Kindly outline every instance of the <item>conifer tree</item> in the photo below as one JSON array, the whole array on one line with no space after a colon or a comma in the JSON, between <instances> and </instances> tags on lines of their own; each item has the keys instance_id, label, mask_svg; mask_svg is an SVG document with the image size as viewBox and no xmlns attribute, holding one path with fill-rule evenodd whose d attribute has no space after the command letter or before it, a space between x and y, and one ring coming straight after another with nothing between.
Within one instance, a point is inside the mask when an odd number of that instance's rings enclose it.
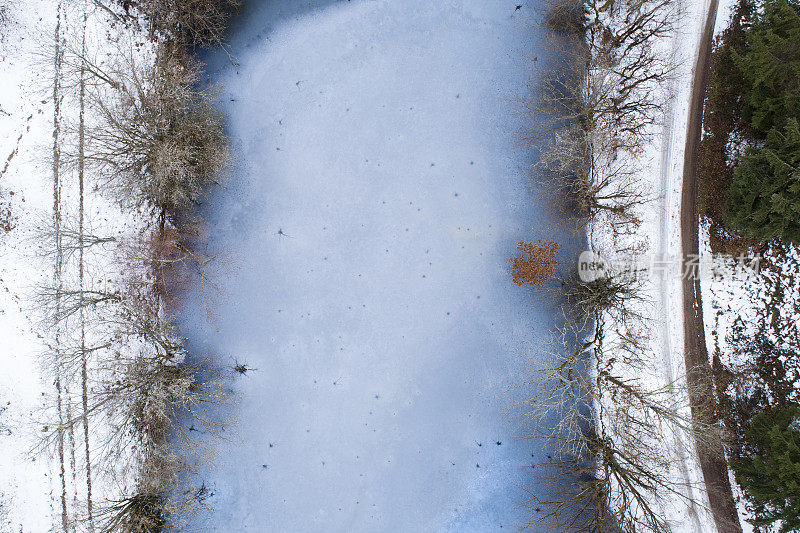
<instances>
[{"instance_id":1,"label":"conifer tree","mask_svg":"<svg viewBox=\"0 0 800 533\"><path fill-rule=\"evenodd\" d=\"M744 120L750 124L757 135L764 139L772 129L782 130L789 118L800 119L800 2L796 0L771 0L764 3L763 9L747 32L745 50L741 54L734 51L734 61L744 79L746 87L746 103L743 113Z\"/></svg>"},{"instance_id":2,"label":"conifer tree","mask_svg":"<svg viewBox=\"0 0 800 533\"><path fill-rule=\"evenodd\" d=\"M778 237L791 242L800 243L800 129L797 119L790 119L783 132L774 129L769 133L765 146L751 151L734 171L734 177L729 193L731 210L728 223L733 227L744 231L747 235L765 241Z\"/></svg>"},{"instance_id":3,"label":"conifer tree","mask_svg":"<svg viewBox=\"0 0 800 533\"><path fill-rule=\"evenodd\" d=\"M746 457L732 463L737 480L749 497L755 516L752 525L767 530L776 529L782 533L800 530L800 407L794 406L787 408L777 408L765 411L756 416L747 432L750 450Z\"/></svg>"}]
</instances>

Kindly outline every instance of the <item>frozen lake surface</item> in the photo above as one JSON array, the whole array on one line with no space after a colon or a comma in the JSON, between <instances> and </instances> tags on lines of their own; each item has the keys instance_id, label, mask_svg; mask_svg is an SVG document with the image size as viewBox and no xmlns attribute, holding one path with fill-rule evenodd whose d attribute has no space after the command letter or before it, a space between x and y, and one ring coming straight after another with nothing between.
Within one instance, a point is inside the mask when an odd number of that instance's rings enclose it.
<instances>
[{"instance_id":1,"label":"frozen lake surface","mask_svg":"<svg viewBox=\"0 0 800 533\"><path fill-rule=\"evenodd\" d=\"M509 263L517 241L552 237L566 245L567 237L537 200L530 170L534 155L519 142L528 121L518 100L530 93L531 58L544 49L531 8L510 0L383 0L323 1L275 0L251 3L231 36L235 67L223 52L209 57L208 77L223 86L219 101L228 115L237 168L227 185L210 199L208 211L213 248L225 254L234 266L218 281L222 299L214 304L211 324L197 301L185 313L186 332L198 350L257 368L235 381L238 400L231 427L213 466L202 466L198 475L214 493L208 501L216 510L196 517L189 530L250 531L488 531L517 528L529 512L523 504L538 488L530 465L547 455L539 443L526 439L509 411L522 394L530 361L545 356L547 333L558 313L511 282ZM567 249L559 258L571 261Z\"/></svg>"}]
</instances>

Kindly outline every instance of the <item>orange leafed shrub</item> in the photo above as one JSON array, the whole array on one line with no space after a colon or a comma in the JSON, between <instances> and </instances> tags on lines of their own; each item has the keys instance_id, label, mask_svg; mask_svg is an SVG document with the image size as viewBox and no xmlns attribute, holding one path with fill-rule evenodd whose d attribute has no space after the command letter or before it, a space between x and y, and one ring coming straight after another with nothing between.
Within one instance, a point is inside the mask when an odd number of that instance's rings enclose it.
<instances>
[{"instance_id":1,"label":"orange leafed shrub","mask_svg":"<svg viewBox=\"0 0 800 533\"><path fill-rule=\"evenodd\" d=\"M545 241L540 240L535 244L531 242L519 242L516 250L522 251L521 255L511 258L512 268L512 281L519 286L529 283L539 288L555 273L555 269L559 264L557 256L560 247L558 243L549 240Z\"/></svg>"}]
</instances>

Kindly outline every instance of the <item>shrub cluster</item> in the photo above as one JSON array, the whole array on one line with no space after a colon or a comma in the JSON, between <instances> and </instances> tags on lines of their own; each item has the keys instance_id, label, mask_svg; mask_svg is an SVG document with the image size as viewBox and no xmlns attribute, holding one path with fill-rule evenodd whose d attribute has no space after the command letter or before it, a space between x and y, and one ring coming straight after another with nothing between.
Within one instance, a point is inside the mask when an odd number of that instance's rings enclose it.
<instances>
[{"instance_id":1,"label":"shrub cluster","mask_svg":"<svg viewBox=\"0 0 800 533\"><path fill-rule=\"evenodd\" d=\"M241 0L117 0L128 15L136 11L146 19L151 35L155 39L173 39L185 47L214 46L223 44L229 21L241 4Z\"/></svg>"},{"instance_id":2,"label":"shrub cluster","mask_svg":"<svg viewBox=\"0 0 800 533\"><path fill-rule=\"evenodd\" d=\"M194 212L210 188L222 179L230 156L222 118L214 106L214 91L200 88L200 64L186 51L197 45L219 45L235 0L125 1L120 12L104 6L119 19L142 14L151 26L152 45L119 46L111 59L97 59L84 43L76 47L67 42L57 58L64 68L64 87L73 79L85 97L87 119L79 124L80 141L64 151L66 161L83 169L100 191L112 196L124 206L156 215L160 223L132 238L93 236L84 227L57 216L57 226L43 230L60 266L77 259L91 261L91 250L114 252L123 280L99 287L73 287L61 278L53 287L40 287L37 296L50 324L65 332L85 327L91 332L91 343L62 334L55 349L59 375L87 377L81 414L62 420L43 438L42 447L56 442L76 426L94 421L110 432L96 435L92 453L101 470L124 456L138 461L135 487L122 499L99 504L91 521L102 531L154 532L180 527L181 521L204 504L207 488L187 486L188 456L205 453L222 430L215 412L229 400L225 372L189 353L168 309L191 283L206 292L213 260L202 253L200 222ZM86 360L92 360L91 373L86 372Z\"/></svg>"}]
</instances>

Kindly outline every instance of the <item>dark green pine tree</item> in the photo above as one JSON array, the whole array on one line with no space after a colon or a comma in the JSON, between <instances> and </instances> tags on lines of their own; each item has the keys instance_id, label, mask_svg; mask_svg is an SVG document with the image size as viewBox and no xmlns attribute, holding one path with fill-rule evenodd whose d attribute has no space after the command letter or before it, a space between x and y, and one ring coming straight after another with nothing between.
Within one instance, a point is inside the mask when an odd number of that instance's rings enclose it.
<instances>
[{"instance_id":1,"label":"dark green pine tree","mask_svg":"<svg viewBox=\"0 0 800 533\"><path fill-rule=\"evenodd\" d=\"M763 9L747 32L746 45L742 53L733 50L734 63L744 78L746 88L746 104L743 110L743 118L763 140L772 129L782 130L788 118L800 118L800 0L769 0L764 3Z\"/></svg>"},{"instance_id":2,"label":"dark green pine tree","mask_svg":"<svg viewBox=\"0 0 800 533\"><path fill-rule=\"evenodd\" d=\"M787 408L776 408L762 412L753 419L751 427L747 431L748 450L743 454L743 458L731 464L738 482L747 494L755 512L753 525L765 530L776 529L782 533L800 531L800 407L794 406Z\"/></svg>"},{"instance_id":3,"label":"dark green pine tree","mask_svg":"<svg viewBox=\"0 0 800 533\"><path fill-rule=\"evenodd\" d=\"M796 119L790 119L782 133L775 128L769 133L765 146L751 151L743 159L734 172L734 178L729 191L730 206L729 225L742 231L749 236L765 241L778 237L791 242L800 243L800 128Z\"/></svg>"}]
</instances>

